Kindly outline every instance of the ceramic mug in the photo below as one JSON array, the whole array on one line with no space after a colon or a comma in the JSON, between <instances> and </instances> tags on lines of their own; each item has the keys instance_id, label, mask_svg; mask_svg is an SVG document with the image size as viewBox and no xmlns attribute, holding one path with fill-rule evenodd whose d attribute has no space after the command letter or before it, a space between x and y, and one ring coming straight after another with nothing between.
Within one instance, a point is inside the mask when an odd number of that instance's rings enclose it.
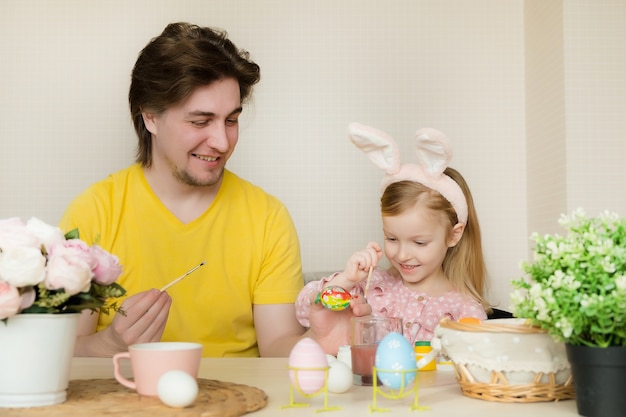
<instances>
[{"instance_id":1,"label":"ceramic mug","mask_svg":"<svg viewBox=\"0 0 626 417\"><path fill-rule=\"evenodd\" d=\"M118 353L113 356L114 372L115 378L120 384L137 391L138 394L146 396L158 396L157 386L159 379L164 373L173 370L182 370L197 379L198 372L202 355L202 345L196 343L182 342L153 342L130 345L127 352ZM134 381L128 380L120 372L120 362L125 359L129 359Z\"/></svg>"}]
</instances>

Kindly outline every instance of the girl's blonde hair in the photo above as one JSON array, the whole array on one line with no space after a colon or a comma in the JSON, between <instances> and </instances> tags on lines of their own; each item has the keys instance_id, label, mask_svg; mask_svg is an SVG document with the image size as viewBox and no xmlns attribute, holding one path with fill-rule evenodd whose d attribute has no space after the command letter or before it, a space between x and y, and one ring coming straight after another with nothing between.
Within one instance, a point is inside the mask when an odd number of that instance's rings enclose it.
<instances>
[{"instance_id":1,"label":"girl's blonde hair","mask_svg":"<svg viewBox=\"0 0 626 417\"><path fill-rule=\"evenodd\" d=\"M487 273L483 255L480 228L472 196L468 184L458 171L448 167L444 172L460 186L466 198L468 209L468 219L462 237L456 245L448 249L442 265L444 273L455 289L460 292L471 296L481 303L487 312L492 311L484 296L487 289ZM391 184L386 188L381 198L381 212L383 216L392 216L400 214L419 203L432 210L441 212L449 222L448 234L452 232L452 227L458 223L457 214L451 204L438 192L414 181L399 181Z\"/></svg>"}]
</instances>

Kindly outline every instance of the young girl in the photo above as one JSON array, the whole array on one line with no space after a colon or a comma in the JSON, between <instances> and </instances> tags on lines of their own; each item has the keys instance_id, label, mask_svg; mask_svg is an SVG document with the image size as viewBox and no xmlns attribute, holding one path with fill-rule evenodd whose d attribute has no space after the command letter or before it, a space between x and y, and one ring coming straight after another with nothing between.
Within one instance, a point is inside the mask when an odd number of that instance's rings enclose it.
<instances>
[{"instance_id":1,"label":"young girl","mask_svg":"<svg viewBox=\"0 0 626 417\"><path fill-rule=\"evenodd\" d=\"M451 155L445 135L433 129L420 130L417 135L420 165L406 164L400 166L396 143L384 133L353 123L350 127L351 140L370 157L375 164L387 171L383 184L381 207L384 241L384 253L391 267L385 271L376 268L384 254L377 242L370 242L366 248L353 254L348 260L345 270L306 285L299 295L296 305L298 319L303 326L308 326L311 300L319 301L319 292L330 286L339 286L355 296L363 296L370 305L373 315L400 317L403 323L404 335L411 343L420 340L430 340L441 318L446 317L455 320L466 317L485 319L488 306L483 296L486 273L481 245L480 229L469 187L458 171L446 167Z\"/></svg>"}]
</instances>

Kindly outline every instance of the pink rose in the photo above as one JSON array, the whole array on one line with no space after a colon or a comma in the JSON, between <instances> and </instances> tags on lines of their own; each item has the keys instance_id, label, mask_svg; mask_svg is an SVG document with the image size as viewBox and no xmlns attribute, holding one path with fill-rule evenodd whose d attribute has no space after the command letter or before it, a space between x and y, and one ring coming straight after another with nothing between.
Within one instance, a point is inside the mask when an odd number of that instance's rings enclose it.
<instances>
[{"instance_id":1,"label":"pink rose","mask_svg":"<svg viewBox=\"0 0 626 417\"><path fill-rule=\"evenodd\" d=\"M46 288L50 290L58 290L63 289L68 295L74 295L83 292L89 291L93 274L91 270L91 266L86 262L79 259L75 259L70 256L56 255L49 258L47 276L45 282Z\"/></svg>"},{"instance_id":2,"label":"pink rose","mask_svg":"<svg viewBox=\"0 0 626 417\"><path fill-rule=\"evenodd\" d=\"M22 292L21 297L21 303L19 311L20 310L21 311L33 305L34 302L36 297L36 293L32 286L28 288Z\"/></svg>"},{"instance_id":3,"label":"pink rose","mask_svg":"<svg viewBox=\"0 0 626 417\"><path fill-rule=\"evenodd\" d=\"M0 280L0 320L13 316L19 312L22 301L21 297L17 288L5 282ZM4 325L1 322L0 325Z\"/></svg>"},{"instance_id":4,"label":"pink rose","mask_svg":"<svg viewBox=\"0 0 626 417\"><path fill-rule=\"evenodd\" d=\"M85 292L89 290L93 274L92 270L94 262L91 256L89 246L84 242L78 239L71 239L51 246L47 269L47 274L45 282L46 288L53 290L64 289L67 294L74 295L80 292Z\"/></svg>"},{"instance_id":5,"label":"pink rose","mask_svg":"<svg viewBox=\"0 0 626 417\"><path fill-rule=\"evenodd\" d=\"M79 259L93 266L94 261L91 254L91 248L83 241L79 239L71 239L58 242L50 247L49 256L54 256L59 255Z\"/></svg>"},{"instance_id":6,"label":"pink rose","mask_svg":"<svg viewBox=\"0 0 626 417\"><path fill-rule=\"evenodd\" d=\"M94 274L94 281L102 285L109 285L114 282L115 282L122 272L122 268L117 257L109 253L98 246L95 245L91 247L91 253L95 262L92 270Z\"/></svg>"}]
</instances>

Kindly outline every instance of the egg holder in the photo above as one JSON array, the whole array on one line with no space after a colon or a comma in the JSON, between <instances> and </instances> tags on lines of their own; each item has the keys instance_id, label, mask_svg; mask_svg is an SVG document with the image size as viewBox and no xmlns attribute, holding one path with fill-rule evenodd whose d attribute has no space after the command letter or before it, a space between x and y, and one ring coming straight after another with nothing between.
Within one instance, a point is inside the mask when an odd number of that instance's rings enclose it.
<instances>
[{"instance_id":1,"label":"egg holder","mask_svg":"<svg viewBox=\"0 0 626 417\"><path fill-rule=\"evenodd\" d=\"M298 402L295 401L295 390L304 398L313 398L323 393L323 407L314 411L319 412L341 410L340 406L328 406L328 382L329 366L321 367L300 367L288 366L289 371L293 372L293 381L290 382L290 404L279 407L282 409L289 408L294 408L309 407L310 403ZM324 385L319 389L310 393L305 393L302 389L299 383L300 379L298 375L299 372L311 372L311 371L315 372L324 371Z\"/></svg>"},{"instance_id":2,"label":"egg holder","mask_svg":"<svg viewBox=\"0 0 626 417\"><path fill-rule=\"evenodd\" d=\"M428 362L433 355L430 354L422 360L418 361L416 368L400 370L394 369L382 369L375 366L373 368L372 379L377 382L379 373L389 373L401 377L401 385L397 390L378 383L372 385L373 401L369 408L370 412L387 412L392 411L388 408L384 408L377 405L379 395L387 399L398 400L413 394L413 402L410 407L410 411L420 411L431 410L428 406L419 405L418 384L419 368ZM279 407L282 409L309 407L310 403L296 402L295 392L297 391L299 395L305 398L312 398L322 394L324 395L323 402L323 407L315 410L317 412L333 411L342 410L341 406L328 406L328 376L329 366L323 367L298 367L288 366L288 370L294 372L293 380L296 382L290 382L290 404ZM299 382L298 372L309 372L312 371L324 371L324 385L319 389L311 393L305 393L300 386ZM415 377L407 384L404 382L410 379L407 374L415 373Z\"/></svg>"},{"instance_id":3,"label":"egg holder","mask_svg":"<svg viewBox=\"0 0 626 417\"><path fill-rule=\"evenodd\" d=\"M431 362L437 356L437 351L432 351L421 357L418 361L412 346L402 334L395 332L391 332L382 339L376 351L375 361L372 371L372 379L377 382L373 384L373 401L369 412L387 412L391 410L377 406L379 396L394 400L398 400L413 395L413 402L410 408L411 411L419 410L420 412L431 408L419 405L418 384L419 371Z\"/></svg>"},{"instance_id":4,"label":"egg holder","mask_svg":"<svg viewBox=\"0 0 626 417\"><path fill-rule=\"evenodd\" d=\"M376 383L373 384L373 401L369 408L370 412L390 412L390 408L382 408L377 406L378 394L387 399L398 400L413 394L413 402L410 407L410 411L421 411L430 410L431 407L419 405L418 387L419 365L418 367L411 369L398 370L394 369L381 369L375 366L373 368L373 380L378 382L378 373L391 373L401 376L401 386L397 389L387 387L383 384L379 385ZM414 373L415 377L409 384L405 385L405 382L408 378L407 374L411 374Z\"/></svg>"},{"instance_id":5,"label":"egg holder","mask_svg":"<svg viewBox=\"0 0 626 417\"><path fill-rule=\"evenodd\" d=\"M573 382L564 344L556 341L545 331L528 323L526 319L515 318L486 320L478 323L458 322L443 318L435 329L435 333L431 342L434 349L452 362L463 395L488 401L521 403L564 400L574 398Z\"/></svg>"}]
</instances>

